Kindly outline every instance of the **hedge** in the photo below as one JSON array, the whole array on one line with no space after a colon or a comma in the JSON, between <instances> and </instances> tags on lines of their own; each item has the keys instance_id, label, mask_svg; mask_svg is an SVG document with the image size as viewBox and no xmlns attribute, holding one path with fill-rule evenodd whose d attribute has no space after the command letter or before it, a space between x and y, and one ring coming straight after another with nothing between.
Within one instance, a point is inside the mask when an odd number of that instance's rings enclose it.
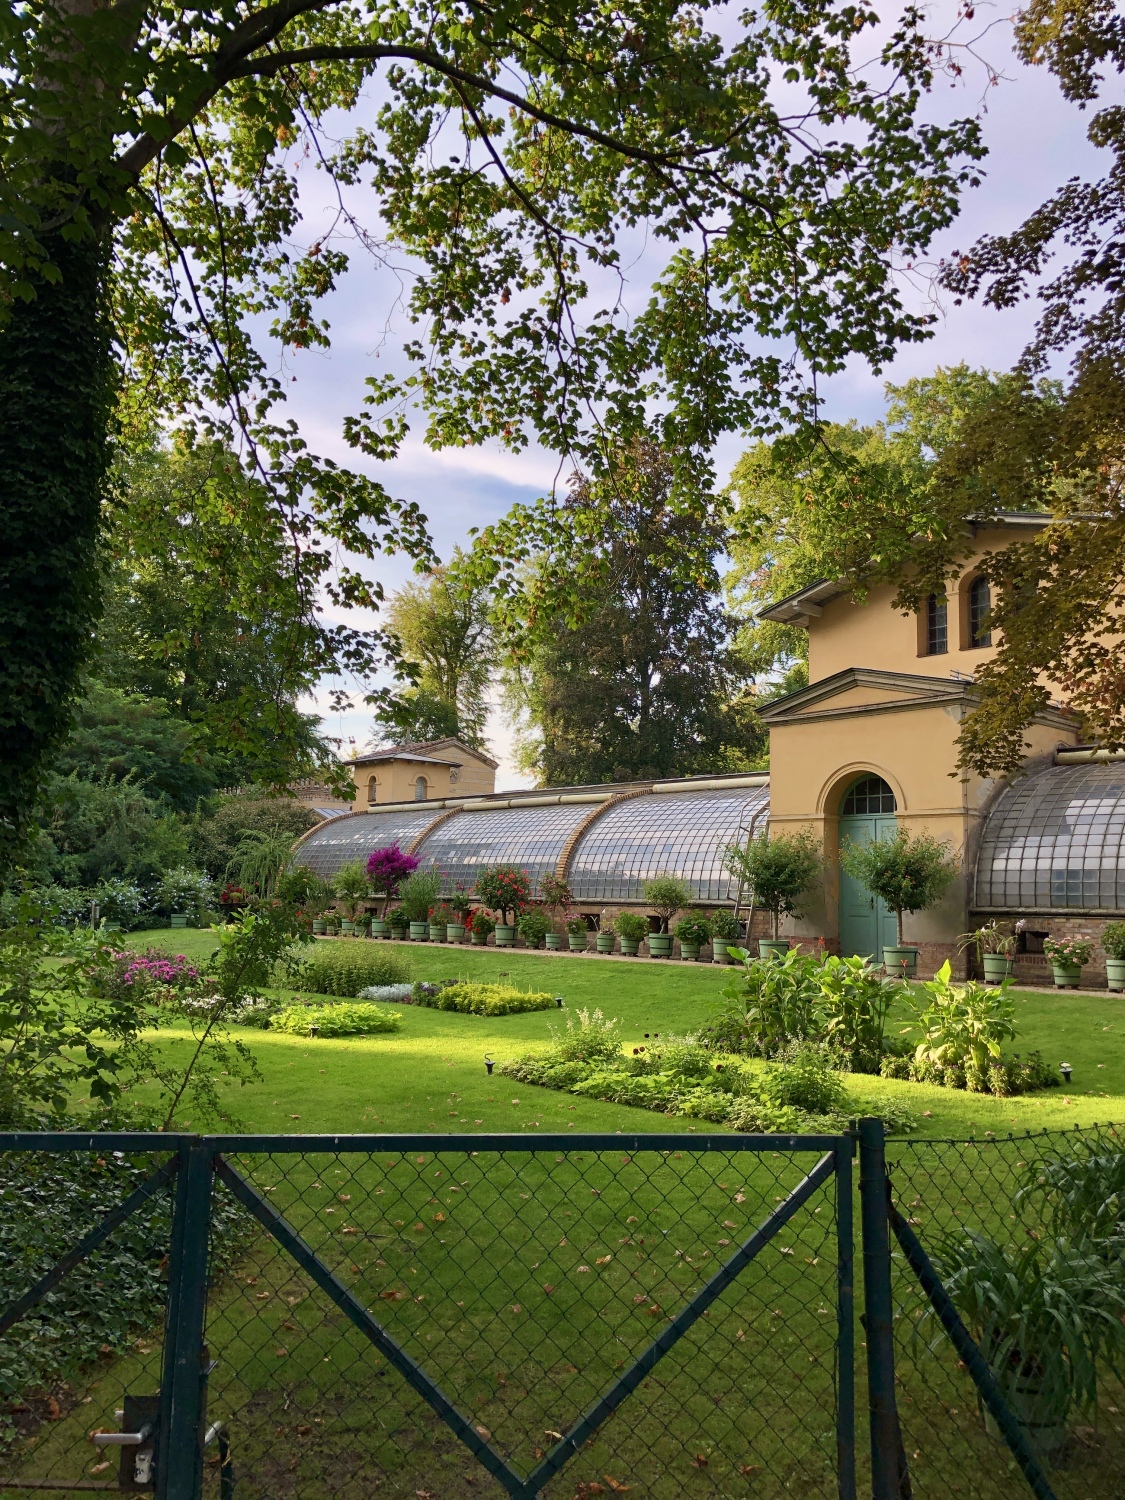
<instances>
[{"instance_id":1,"label":"hedge","mask_svg":"<svg viewBox=\"0 0 1125 1500\"><path fill-rule=\"evenodd\" d=\"M377 1004L342 1004L330 1005L292 1005L271 1016L269 1029L309 1037L315 1028L317 1037L335 1037L351 1035L365 1035L394 1032L400 1029L401 1015Z\"/></svg>"},{"instance_id":2,"label":"hedge","mask_svg":"<svg viewBox=\"0 0 1125 1500\"><path fill-rule=\"evenodd\" d=\"M328 949L309 958L300 968L298 981L302 988L313 993L355 999L363 989L410 982L412 975L410 958L391 949L357 944L359 950L355 952Z\"/></svg>"},{"instance_id":3,"label":"hedge","mask_svg":"<svg viewBox=\"0 0 1125 1500\"><path fill-rule=\"evenodd\" d=\"M462 982L440 986L417 984L414 988L414 1000L416 1004L442 1010L486 1016L497 1016L542 1010L554 1007L557 1003L554 995L543 992L527 992L497 984Z\"/></svg>"}]
</instances>

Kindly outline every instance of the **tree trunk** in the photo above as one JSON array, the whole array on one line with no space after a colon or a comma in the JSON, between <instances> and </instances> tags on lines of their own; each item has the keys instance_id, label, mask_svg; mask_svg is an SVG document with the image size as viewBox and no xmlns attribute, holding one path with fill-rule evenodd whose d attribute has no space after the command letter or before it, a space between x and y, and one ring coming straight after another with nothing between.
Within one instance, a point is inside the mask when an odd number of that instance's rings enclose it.
<instances>
[{"instance_id":1,"label":"tree trunk","mask_svg":"<svg viewBox=\"0 0 1125 1500\"><path fill-rule=\"evenodd\" d=\"M56 236L46 245L60 280L35 282L33 301L12 303L0 335L0 884L18 855L29 829L49 752L66 734L79 673L89 655L100 602L98 555L102 491L110 453L108 434L116 372L106 311L108 244L91 236L72 243Z\"/></svg>"}]
</instances>

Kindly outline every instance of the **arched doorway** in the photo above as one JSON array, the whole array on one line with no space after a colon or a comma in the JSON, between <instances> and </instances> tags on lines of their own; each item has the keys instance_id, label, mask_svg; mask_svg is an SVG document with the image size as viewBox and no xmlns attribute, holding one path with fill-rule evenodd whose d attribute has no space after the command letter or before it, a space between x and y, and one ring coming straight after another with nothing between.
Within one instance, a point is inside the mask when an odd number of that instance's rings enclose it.
<instances>
[{"instance_id":1,"label":"arched doorway","mask_svg":"<svg viewBox=\"0 0 1125 1500\"><path fill-rule=\"evenodd\" d=\"M871 956L881 962L883 946L894 946L897 940L895 915L878 898L873 897L841 867L839 872L840 890L839 912L841 954ZM890 786L879 776L867 775L856 780L845 792L840 807L838 830L841 849L846 843L863 844L894 834L897 827L895 796Z\"/></svg>"}]
</instances>

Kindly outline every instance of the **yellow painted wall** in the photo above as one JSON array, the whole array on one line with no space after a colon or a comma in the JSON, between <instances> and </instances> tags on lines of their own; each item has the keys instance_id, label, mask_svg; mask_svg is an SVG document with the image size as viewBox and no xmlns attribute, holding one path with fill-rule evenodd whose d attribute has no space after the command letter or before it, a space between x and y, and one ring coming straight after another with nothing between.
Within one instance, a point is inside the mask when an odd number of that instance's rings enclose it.
<instances>
[{"instance_id":1,"label":"yellow painted wall","mask_svg":"<svg viewBox=\"0 0 1125 1500\"><path fill-rule=\"evenodd\" d=\"M360 811L371 805L415 800L415 785L418 777L424 777L427 784L427 801L452 796L469 796L489 794L495 790L495 770L463 752L435 751L432 758L426 761L411 760L406 756L353 766L352 771L357 790L355 808ZM433 764L434 759L445 760L448 752L448 761L460 760L460 766ZM375 797L370 796L371 777L376 778Z\"/></svg>"}]
</instances>

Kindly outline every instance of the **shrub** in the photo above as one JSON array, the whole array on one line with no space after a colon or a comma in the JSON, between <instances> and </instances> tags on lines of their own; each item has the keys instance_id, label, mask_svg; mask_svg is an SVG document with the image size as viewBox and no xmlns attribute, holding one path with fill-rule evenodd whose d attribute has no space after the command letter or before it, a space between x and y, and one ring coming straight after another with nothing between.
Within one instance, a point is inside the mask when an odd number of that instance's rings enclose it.
<instances>
[{"instance_id":1,"label":"shrub","mask_svg":"<svg viewBox=\"0 0 1125 1500\"><path fill-rule=\"evenodd\" d=\"M374 985L360 990L356 998L364 1001L400 1003L398 1004L413 1003L413 994L415 986L409 983L396 983L394 984Z\"/></svg>"},{"instance_id":2,"label":"shrub","mask_svg":"<svg viewBox=\"0 0 1125 1500\"><path fill-rule=\"evenodd\" d=\"M509 913L514 918L530 904L531 894L531 883L527 872L511 865L498 864L479 871L475 885L475 895L489 909L498 913L506 926Z\"/></svg>"},{"instance_id":3,"label":"shrub","mask_svg":"<svg viewBox=\"0 0 1125 1500\"><path fill-rule=\"evenodd\" d=\"M898 829L892 838L873 841L865 845L845 844L840 855L840 865L872 894L883 901L896 915L898 946L903 944L903 913L923 911L938 901L954 878L957 868L948 845L937 841L927 833L912 835L905 829Z\"/></svg>"},{"instance_id":4,"label":"shrub","mask_svg":"<svg viewBox=\"0 0 1125 1500\"><path fill-rule=\"evenodd\" d=\"M368 878L363 864L357 859L345 863L337 870L334 880L334 891L347 917L351 920L355 920L368 894Z\"/></svg>"},{"instance_id":5,"label":"shrub","mask_svg":"<svg viewBox=\"0 0 1125 1500\"><path fill-rule=\"evenodd\" d=\"M277 1012L271 1018L270 1029L303 1036L315 1035L325 1037L390 1033L400 1029L401 1016L375 1004L343 1003L331 1005L317 1005L295 1004Z\"/></svg>"},{"instance_id":6,"label":"shrub","mask_svg":"<svg viewBox=\"0 0 1125 1500\"><path fill-rule=\"evenodd\" d=\"M755 903L771 913L773 937L778 937L781 915L800 915L801 901L822 867L822 848L810 830L801 831L771 838L767 830L744 846L729 845L724 852L723 859L727 869L740 877L753 892Z\"/></svg>"},{"instance_id":7,"label":"shrub","mask_svg":"<svg viewBox=\"0 0 1125 1500\"><path fill-rule=\"evenodd\" d=\"M1102 946L1107 957L1116 960L1125 959L1125 922L1112 921L1106 924L1102 934Z\"/></svg>"},{"instance_id":8,"label":"shrub","mask_svg":"<svg viewBox=\"0 0 1125 1500\"><path fill-rule=\"evenodd\" d=\"M884 1032L888 1015L895 1002L910 993L902 982L885 977L859 957L840 957L830 954L822 962L819 973L820 1003L824 1041L856 1072L873 1073L878 1071L884 1050Z\"/></svg>"},{"instance_id":9,"label":"shrub","mask_svg":"<svg viewBox=\"0 0 1125 1500\"><path fill-rule=\"evenodd\" d=\"M372 890L384 899L384 912L392 899L396 899L402 882L418 868L420 861L416 856L402 851L397 844L373 850L366 861L365 873Z\"/></svg>"},{"instance_id":10,"label":"shrub","mask_svg":"<svg viewBox=\"0 0 1125 1500\"><path fill-rule=\"evenodd\" d=\"M950 965L947 959L936 976L921 987L927 998L916 1010L914 1023L924 1034L915 1051L916 1061L944 1067L955 1064L972 1069L977 1076L986 1076L991 1063L1000 1063L1002 1042L1015 1036L1015 1009L1007 981L994 989L972 980L961 986L950 983Z\"/></svg>"},{"instance_id":11,"label":"shrub","mask_svg":"<svg viewBox=\"0 0 1125 1500\"><path fill-rule=\"evenodd\" d=\"M542 909L532 909L521 916L517 924L518 930L529 947L538 948L543 942L546 935L551 929L551 922Z\"/></svg>"},{"instance_id":12,"label":"shrub","mask_svg":"<svg viewBox=\"0 0 1125 1500\"><path fill-rule=\"evenodd\" d=\"M495 931L496 923L488 914L480 910L472 911L469 925L473 934L479 937L487 938Z\"/></svg>"},{"instance_id":13,"label":"shrub","mask_svg":"<svg viewBox=\"0 0 1125 1500\"><path fill-rule=\"evenodd\" d=\"M125 879L109 879L101 882L90 891L90 898L96 902L101 920L119 922L124 930L131 930L143 925L140 919L146 905L143 893L138 885Z\"/></svg>"},{"instance_id":14,"label":"shrub","mask_svg":"<svg viewBox=\"0 0 1125 1500\"><path fill-rule=\"evenodd\" d=\"M736 941L742 937L744 924L740 922L734 913L728 909L720 908L710 914L708 920L712 936L728 942Z\"/></svg>"},{"instance_id":15,"label":"shrub","mask_svg":"<svg viewBox=\"0 0 1125 1500\"><path fill-rule=\"evenodd\" d=\"M523 992L512 987L495 984L463 982L439 987L415 986L415 1002L431 1008L468 1014L495 1016L530 1012L554 1007L557 1003L553 995L541 992ZM433 989L432 995L424 992Z\"/></svg>"},{"instance_id":16,"label":"shrub","mask_svg":"<svg viewBox=\"0 0 1125 1500\"><path fill-rule=\"evenodd\" d=\"M399 891L401 908L409 922L428 922L430 909L438 902L441 879L439 872L435 869L424 871L418 868L404 880Z\"/></svg>"},{"instance_id":17,"label":"shrub","mask_svg":"<svg viewBox=\"0 0 1125 1500\"><path fill-rule=\"evenodd\" d=\"M674 934L682 944L701 946L707 942L711 935L711 928L705 915L698 911L688 911L675 925Z\"/></svg>"},{"instance_id":18,"label":"shrub","mask_svg":"<svg viewBox=\"0 0 1125 1500\"><path fill-rule=\"evenodd\" d=\"M114 952L110 969L97 971L92 981L92 988L101 996L118 999L130 996L139 1001L149 1003L158 1001L163 992L198 989L201 977L200 970L183 955L170 955L160 949L150 948L141 953L126 951Z\"/></svg>"},{"instance_id":19,"label":"shrub","mask_svg":"<svg viewBox=\"0 0 1125 1500\"><path fill-rule=\"evenodd\" d=\"M824 1049L813 1045L803 1044L789 1050L785 1061L772 1065L756 1080L752 1092L766 1103L798 1109L813 1115L843 1114L847 1111L851 1103L849 1094L838 1073L833 1070L831 1058Z\"/></svg>"},{"instance_id":20,"label":"shrub","mask_svg":"<svg viewBox=\"0 0 1125 1500\"><path fill-rule=\"evenodd\" d=\"M691 899L689 889L681 879L667 875L660 875L646 882L644 886L644 900L652 907L660 922L659 932L668 933L671 919L676 912L686 907Z\"/></svg>"},{"instance_id":21,"label":"shrub","mask_svg":"<svg viewBox=\"0 0 1125 1500\"><path fill-rule=\"evenodd\" d=\"M792 948L786 955L766 960L751 958L733 973L723 991L725 999L712 1021L704 1029L702 1035L712 1045L731 1052L774 1056L790 1043L816 1039L822 1028L818 1007L820 992L820 963L817 957Z\"/></svg>"},{"instance_id":22,"label":"shrub","mask_svg":"<svg viewBox=\"0 0 1125 1500\"><path fill-rule=\"evenodd\" d=\"M385 918L393 930L405 930L409 924L409 920L403 907L399 905L390 909Z\"/></svg>"},{"instance_id":23,"label":"shrub","mask_svg":"<svg viewBox=\"0 0 1125 1500\"><path fill-rule=\"evenodd\" d=\"M320 945L315 953L300 968L296 980L302 987L314 993L356 998L361 990L372 986L410 982L412 964L406 955L381 945L356 944L354 953L350 949L343 951L333 945Z\"/></svg>"},{"instance_id":24,"label":"shrub","mask_svg":"<svg viewBox=\"0 0 1125 1500\"><path fill-rule=\"evenodd\" d=\"M154 894L154 907L163 914L187 913L190 920L200 924L217 901L214 883L208 875L185 866L177 866L164 873Z\"/></svg>"},{"instance_id":25,"label":"shrub","mask_svg":"<svg viewBox=\"0 0 1125 1500\"><path fill-rule=\"evenodd\" d=\"M586 920L581 914L574 913L566 917L565 927L568 934L573 936L586 935L588 931Z\"/></svg>"},{"instance_id":26,"label":"shrub","mask_svg":"<svg viewBox=\"0 0 1125 1500\"><path fill-rule=\"evenodd\" d=\"M1089 964L1092 954L1092 945L1089 940L1077 939L1048 939L1043 942L1043 950L1049 962L1062 966L1081 968Z\"/></svg>"},{"instance_id":27,"label":"shrub","mask_svg":"<svg viewBox=\"0 0 1125 1500\"><path fill-rule=\"evenodd\" d=\"M560 1032L555 1026L551 1026L552 1052L555 1061L562 1062L584 1061L591 1062L617 1059L620 1055L619 1021L615 1018L607 1021L601 1010L580 1009L575 1013L567 1013L565 1031Z\"/></svg>"},{"instance_id":28,"label":"shrub","mask_svg":"<svg viewBox=\"0 0 1125 1500\"><path fill-rule=\"evenodd\" d=\"M1105 1141L1081 1141L1071 1155L1032 1164L1028 1169L1034 1179L1015 1194L1017 1210L1030 1202L1038 1222L1046 1222L1052 1235L1078 1243L1093 1243L1103 1250L1120 1255L1125 1249L1125 1151L1108 1149Z\"/></svg>"},{"instance_id":29,"label":"shrub","mask_svg":"<svg viewBox=\"0 0 1125 1500\"><path fill-rule=\"evenodd\" d=\"M635 912L625 911L618 914L614 921L613 926L620 937L628 941L639 943L646 935L648 931L648 923L645 918Z\"/></svg>"},{"instance_id":30,"label":"shrub","mask_svg":"<svg viewBox=\"0 0 1125 1500\"><path fill-rule=\"evenodd\" d=\"M432 924L444 926L463 924L463 913L451 903L441 903L430 912L429 919Z\"/></svg>"}]
</instances>

